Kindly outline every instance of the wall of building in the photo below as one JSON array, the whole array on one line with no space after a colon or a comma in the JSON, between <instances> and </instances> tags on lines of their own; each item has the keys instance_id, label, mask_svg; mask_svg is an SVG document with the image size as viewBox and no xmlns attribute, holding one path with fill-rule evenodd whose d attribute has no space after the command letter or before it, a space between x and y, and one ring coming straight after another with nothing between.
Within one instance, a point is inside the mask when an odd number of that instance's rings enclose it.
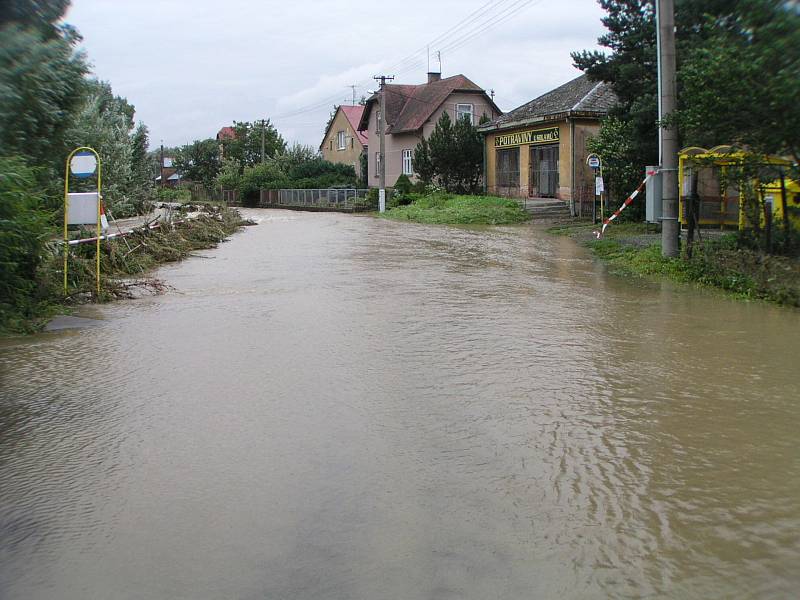
<instances>
[{"instance_id":1,"label":"wall of building","mask_svg":"<svg viewBox=\"0 0 800 600\"><path fill-rule=\"evenodd\" d=\"M576 158L575 171L575 185L576 189L575 193L577 198L578 194L582 194L588 199L594 197L594 175L592 171L585 162L589 152L587 145L588 140L598 135L600 130L600 125L598 121L594 120L576 120L574 125L575 133L575 154Z\"/></svg>"},{"instance_id":2,"label":"wall of building","mask_svg":"<svg viewBox=\"0 0 800 600\"><path fill-rule=\"evenodd\" d=\"M331 162L345 164L353 166L357 175L360 175L360 156L363 151L363 147L356 134L345 115L341 110L337 110L337 113L321 146L321 150L323 158ZM342 151L338 147L338 141L337 136L339 131L344 131L345 135L345 147Z\"/></svg>"},{"instance_id":3,"label":"wall of building","mask_svg":"<svg viewBox=\"0 0 800 600\"><path fill-rule=\"evenodd\" d=\"M447 111L452 121L455 119L455 110L456 104L472 104L474 117L476 126L484 112L491 120L499 115L492 107L484 94L460 93L454 93L438 108L424 125L421 132L426 138L430 136L443 112ZM419 133L409 133L387 134L385 140L386 164L386 187L392 187L402 172L402 150L407 149L414 150L421 139ZM377 129L376 110L371 110L369 119L368 142L369 150L368 183L371 188L379 186L379 180L375 157L380 149L380 139Z\"/></svg>"}]
</instances>

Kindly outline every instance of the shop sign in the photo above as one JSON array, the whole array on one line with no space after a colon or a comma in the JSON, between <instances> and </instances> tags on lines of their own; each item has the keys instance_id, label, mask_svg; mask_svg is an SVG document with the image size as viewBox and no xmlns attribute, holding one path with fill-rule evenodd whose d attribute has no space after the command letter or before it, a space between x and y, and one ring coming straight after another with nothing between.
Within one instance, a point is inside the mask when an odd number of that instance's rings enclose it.
<instances>
[{"instance_id":1,"label":"shop sign","mask_svg":"<svg viewBox=\"0 0 800 600\"><path fill-rule=\"evenodd\" d=\"M500 134L496 135L494 144L496 148L510 147L522 145L530 145L551 143L555 143L559 142L559 127L553 127L551 128L525 131L506 134Z\"/></svg>"}]
</instances>

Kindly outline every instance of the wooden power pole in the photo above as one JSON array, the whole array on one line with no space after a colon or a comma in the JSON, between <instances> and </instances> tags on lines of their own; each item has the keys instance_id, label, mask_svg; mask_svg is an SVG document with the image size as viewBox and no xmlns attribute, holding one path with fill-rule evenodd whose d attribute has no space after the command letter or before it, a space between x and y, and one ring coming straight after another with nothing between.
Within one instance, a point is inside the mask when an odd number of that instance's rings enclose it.
<instances>
[{"instance_id":1,"label":"wooden power pole","mask_svg":"<svg viewBox=\"0 0 800 600\"><path fill-rule=\"evenodd\" d=\"M265 163L265 121L263 118L261 121L261 163Z\"/></svg>"}]
</instances>

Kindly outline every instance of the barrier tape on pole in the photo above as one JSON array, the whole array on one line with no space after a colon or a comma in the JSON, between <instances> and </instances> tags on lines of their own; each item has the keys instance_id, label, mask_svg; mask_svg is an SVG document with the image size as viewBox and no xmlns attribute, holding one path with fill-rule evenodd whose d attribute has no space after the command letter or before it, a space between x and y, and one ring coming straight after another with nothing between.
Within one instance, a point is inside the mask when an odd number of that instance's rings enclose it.
<instances>
[{"instance_id":1,"label":"barrier tape on pole","mask_svg":"<svg viewBox=\"0 0 800 600\"><path fill-rule=\"evenodd\" d=\"M646 184L648 179L657 173L657 171L648 171L645 178L636 189L610 217L604 220L601 230L593 232L598 240L600 239L608 226L614 219L616 219L625 208L630 205L642 190Z\"/></svg>"}]
</instances>

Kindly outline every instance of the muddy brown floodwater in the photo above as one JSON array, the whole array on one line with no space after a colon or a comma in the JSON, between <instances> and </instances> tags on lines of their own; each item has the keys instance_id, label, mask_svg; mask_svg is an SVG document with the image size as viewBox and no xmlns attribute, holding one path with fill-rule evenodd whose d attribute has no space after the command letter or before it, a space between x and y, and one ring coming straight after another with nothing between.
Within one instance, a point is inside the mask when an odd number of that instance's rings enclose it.
<instances>
[{"instance_id":1,"label":"muddy brown floodwater","mask_svg":"<svg viewBox=\"0 0 800 600\"><path fill-rule=\"evenodd\" d=\"M734 301L710 292L614 277L571 240L553 237L533 227L469 229L417 225L349 215L248 211L261 221L214 250L158 272L175 290L163 296L94 308L83 315L100 319L100 326L53 332L0 343L0 598L11 599L322 599L789 598L800 591L800 313L760 303Z\"/></svg>"}]
</instances>

